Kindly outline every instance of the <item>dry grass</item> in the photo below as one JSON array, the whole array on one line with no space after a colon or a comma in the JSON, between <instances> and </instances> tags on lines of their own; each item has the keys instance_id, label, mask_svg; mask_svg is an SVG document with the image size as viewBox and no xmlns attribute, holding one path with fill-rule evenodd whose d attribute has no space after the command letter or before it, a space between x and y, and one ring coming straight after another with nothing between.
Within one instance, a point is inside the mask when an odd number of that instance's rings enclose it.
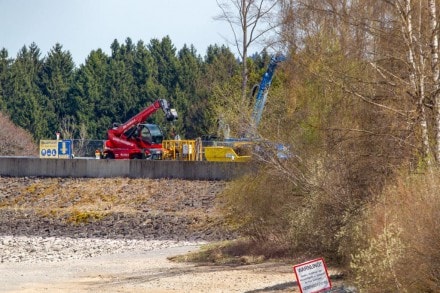
<instances>
[{"instance_id":1,"label":"dry grass","mask_svg":"<svg viewBox=\"0 0 440 293\"><path fill-rule=\"evenodd\" d=\"M264 262L268 258L263 255L257 253L255 244L246 239L241 239L237 240L220 242L203 245L200 250L186 254L172 257L168 259L178 262L190 262L202 264L229 265L239 265L256 264Z\"/></svg>"},{"instance_id":2,"label":"dry grass","mask_svg":"<svg viewBox=\"0 0 440 293\"><path fill-rule=\"evenodd\" d=\"M95 221L99 221L105 217L107 213L90 211L83 211L73 210L67 219L67 222L76 224L87 223Z\"/></svg>"},{"instance_id":3,"label":"dry grass","mask_svg":"<svg viewBox=\"0 0 440 293\"><path fill-rule=\"evenodd\" d=\"M225 186L225 182L218 182L154 179L132 179L126 178L102 179L42 178L29 178L25 180L16 178L0 178L0 208L9 209L32 209L45 216L59 217L65 215L69 215L69 219L73 222L78 222L92 220L98 220L108 213L121 212L128 213L147 212L168 213L204 216L208 213L211 215L215 215L214 198Z\"/></svg>"}]
</instances>

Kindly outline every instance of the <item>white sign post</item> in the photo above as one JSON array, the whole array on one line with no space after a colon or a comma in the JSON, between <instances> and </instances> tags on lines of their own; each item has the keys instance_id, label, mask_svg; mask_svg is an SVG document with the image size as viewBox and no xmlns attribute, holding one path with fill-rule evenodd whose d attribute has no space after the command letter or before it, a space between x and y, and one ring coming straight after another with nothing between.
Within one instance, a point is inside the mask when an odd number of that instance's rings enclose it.
<instances>
[{"instance_id":1,"label":"white sign post","mask_svg":"<svg viewBox=\"0 0 440 293\"><path fill-rule=\"evenodd\" d=\"M301 293L312 293L321 292L328 289L331 289L331 284L326 265L323 258L318 258L307 262L296 265L293 267L297 282L300 289Z\"/></svg>"}]
</instances>

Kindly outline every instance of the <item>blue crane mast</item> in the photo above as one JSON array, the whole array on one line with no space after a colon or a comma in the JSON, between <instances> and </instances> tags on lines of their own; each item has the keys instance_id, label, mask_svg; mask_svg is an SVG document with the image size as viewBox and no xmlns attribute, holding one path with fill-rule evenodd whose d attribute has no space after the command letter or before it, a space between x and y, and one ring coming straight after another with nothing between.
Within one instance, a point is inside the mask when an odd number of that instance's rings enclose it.
<instances>
[{"instance_id":1,"label":"blue crane mast","mask_svg":"<svg viewBox=\"0 0 440 293\"><path fill-rule=\"evenodd\" d=\"M258 91L256 95L256 99L252 117L255 129L257 128L262 116L266 101L268 93L273 77L275 70L280 62L284 61L286 58L282 55L276 55L271 58L270 62L266 71L263 75L262 79L258 87Z\"/></svg>"},{"instance_id":2,"label":"blue crane mast","mask_svg":"<svg viewBox=\"0 0 440 293\"><path fill-rule=\"evenodd\" d=\"M265 73L264 73L260 84L254 87L252 97L256 96L255 104L252 115L252 126L244 134L241 138L229 138L229 129L227 124L221 124L221 128L224 132L225 139L222 145L205 146L205 156L208 161L214 161L227 162L231 161L242 162L250 161L251 156L246 154L246 146L258 141L257 128L261 119L268 93L273 77L276 68L280 62L286 59L283 55L279 54L272 57ZM283 159L287 158L288 156L285 151L285 147L281 144L275 144L278 158Z\"/></svg>"}]
</instances>

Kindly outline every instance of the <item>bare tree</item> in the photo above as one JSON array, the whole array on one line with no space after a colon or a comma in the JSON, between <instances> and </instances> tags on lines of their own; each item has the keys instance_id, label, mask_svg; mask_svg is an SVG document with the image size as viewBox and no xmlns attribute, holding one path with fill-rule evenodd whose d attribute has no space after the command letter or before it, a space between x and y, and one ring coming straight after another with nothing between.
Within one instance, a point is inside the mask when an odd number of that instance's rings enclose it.
<instances>
[{"instance_id":1,"label":"bare tree","mask_svg":"<svg viewBox=\"0 0 440 293\"><path fill-rule=\"evenodd\" d=\"M2 126L0 129L0 155L10 156L13 155L28 156L32 155L33 156L38 155L38 147L34 141L31 134L27 131L13 124L9 117L1 112L0 113L0 123Z\"/></svg>"},{"instance_id":2,"label":"bare tree","mask_svg":"<svg viewBox=\"0 0 440 293\"><path fill-rule=\"evenodd\" d=\"M255 43L264 39L273 30L278 27L276 9L278 2L277 0L216 0L218 5L222 13L214 19L219 20L226 21L229 25L233 33L234 37L233 43L237 50L240 57L243 62L242 73L242 100L246 99L248 71L246 61L249 48Z\"/></svg>"},{"instance_id":3,"label":"bare tree","mask_svg":"<svg viewBox=\"0 0 440 293\"><path fill-rule=\"evenodd\" d=\"M308 41L307 49L316 55L309 60L326 60L322 54L327 54L321 43L316 42L310 47L313 40L319 40L323 35L338 41L329 42L332 51L337 50L353 65L357 64L356 77L353 70L347 71L332 65L322 71L329 82L344 90L348 97L357 98L384 113L388 112L389 117L394 116L396 122L412 131L410 140L405 141L415 146L425 163L429 165L440 162L440 79L439 54L439 14L436 7L438 1L390 0L373 1L369 0L356 1L342 0L284 0L284 16L286 21L283 27L283 32L289 32L284 36L294 35L297 39L289 42L301 50ZM369 131L373 129L363 129Z\"/></svg>"},{"instance_id":4,"label":"bare tree","mask_svg":"<svg viewBox=\"0 0 440 293\"><path fill-rule=\"evenodd\" d=\"M88 138L87 132L87 128L85 124L83 123L81 123L79 129L79 134L78 147L77 145L78 150L82 150L86 149L85 148L86 142L87 136ZM83 155L85 155L81 153L81 151L80 152L82 156Z\"/></svg>"},{"instance_id":5,"label":"bare tree","mask_svg":"<svg viewBox=\"0 0 440 293\"><path fill-rule=\"evenodd\" d=\"M72 139L75 132L77 128L76 122L74 117L70 116L66 116L62 118L61 125L61 133L63 137L67 139L67 138Z\"/></svg>"},{"instance_id":6,"label":"bare tree","mask_svg":"<svg viewBox=\"0 0 440 293\"><path fill-rule=\"evenodd\" d=\"M426 1L399 0L395 1L384 1L392 6L396 14L396 20L401 29L401 42L403 49L406 53L407 73L408 88L406 93L413 98L416 116L415 117L419 124L422 146L422 153L425 160L428 165L432 164L434 159L438 164L440 161L440 104L439 91L440 73L438 56L439 52L438 27L438 21L439 15L437 14L436 1L432 0ZM395 77L397 72L386 71L376 65L375 68L389 80Z\"/></svg>"}]
</instances>

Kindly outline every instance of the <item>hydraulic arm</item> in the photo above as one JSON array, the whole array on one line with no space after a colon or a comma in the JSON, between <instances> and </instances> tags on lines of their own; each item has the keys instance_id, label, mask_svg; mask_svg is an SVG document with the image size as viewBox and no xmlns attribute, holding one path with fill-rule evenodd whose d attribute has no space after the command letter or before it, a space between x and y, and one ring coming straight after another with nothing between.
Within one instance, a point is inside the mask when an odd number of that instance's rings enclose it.
<instances>
[{"instance_id":1,"label":"hydraulic arm","mask_svg":"<svg viewBox=\"0 0 440 293\"><path fill-rule=\"evenodd\" d=\"M264 74L262 79L258 87L258 92L257 92L255 105L253 113L253 119L254 127L257 127L261 119L268 93L269 88L271 84L275 70L278 64L286 59L283 55L276 55L271 58L270 62L266 71Z\"/></svg>"},{"instance_id":2,"label":"hydraulic arm","mask_svg":"<svg viewBox=\"0 0 440 293\"><path fill-rule=\"evenodd\" d=\"M104 153L106 158L126 159L141 158L148 157L153 151L156 153L161 151L162 134L157 126L153 124L144 124L147 118L160 109L162 109L165 115L167 121L175 121L178 117L177 112L173 109L171 109L168 102L164 98L156 101L151 105L146 108L123 124L115 125L112 129L108 130L108 139L105 143L105 148Z\"/></svg>"}]
</instances>

